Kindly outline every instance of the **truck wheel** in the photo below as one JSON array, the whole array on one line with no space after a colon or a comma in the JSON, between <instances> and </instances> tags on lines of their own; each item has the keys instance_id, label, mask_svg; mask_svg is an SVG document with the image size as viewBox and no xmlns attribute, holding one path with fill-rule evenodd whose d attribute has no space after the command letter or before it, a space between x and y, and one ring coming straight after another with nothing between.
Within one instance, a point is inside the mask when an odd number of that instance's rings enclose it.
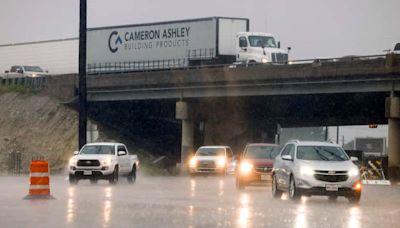
<instances>
[{"instance_id":1,"label":"truck wheel","mask_svg":"<svg viewBox=\"0 0 400 228\"><path fill-rule=\"evenodd\" d=\"M118 166L116 166L113 173L110 175L109 179L109 183L112 184L116 184L118 181L119 176L117 175L119 175L119 171Z\"/></svg>"},{"instance_id":2,"label":"truck wheel","mask_svg":"<svg viewBox=\"0 0 400 228\"><path fill-rule=\"evenodd\" d=\"M127 181L130 183L135 183L136 177L136 166L134 166L133 165L132 170L127 177Z\"/></svg>"},{"instance_id":3,"label":"truck wheel","mask_svg":"<svg viewBox=\"0 0 400 228\"><path fill-rule=\"evenodd\" d=\"M278 187L276 177L274 174L272 177L272 194L273 198L280 198L282 194L282 191L278 189Z\"/></svg>"},{"instance_id":4,"label":"truck wheel","mask_svg":"<svg viewBox=\"0 0 400 228\"><path fill-rule=\"evenodd\" d=\"M236 179L236 187L237 189L241 190L245 189L245 184L239 177L237 178Z\"/></svg>"},{"instance_id":5,"label":"truck wheel","mask_svg":"<svg viewBox=\"0 0 400 228\"><path fill-rule=\"evenodd\" d=\"M289 191L289 195L290 199L295 201L300 199L301 197L301 195L296 187L295 180L293 176L291 176L290 179Z\"/></svg>"},{"instance_id":6,"label":"truck wheel","mask_svg":"<svg viewBox=\"0 0 400 228\"><path fill-rule=\"evenodd\" d=\"M76 175L70 174L69 175L69 182L71 185L75 185L78 183L78 179L74 176Z\"/></svg>"}]
</instances>

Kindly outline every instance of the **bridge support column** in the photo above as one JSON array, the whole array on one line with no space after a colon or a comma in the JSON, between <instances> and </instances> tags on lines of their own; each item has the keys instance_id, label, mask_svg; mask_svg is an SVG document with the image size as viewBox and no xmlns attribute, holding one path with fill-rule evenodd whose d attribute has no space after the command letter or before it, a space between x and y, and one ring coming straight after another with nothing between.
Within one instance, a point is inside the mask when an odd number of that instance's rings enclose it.
<instances>
[{"instance_id":1,"label":"bridge support column","mask_svg":"<svg viewBox=\"0 0 400 228\"><path fill-rule=\"evenodd\" d=\"M179 101L180 102L176 102L176 119L178 119L182 120L182 128L181 149L181 171L185 170L190 154L191 153L193 149L194 135L194 124L190 114L190 111L187 102Z\"/></svg>"},{"instance_id":2,"label":"bridge support column","mask_svg":"<svg viewBox=\"0 0 400 228\"><path fill-rule=\"evenodd\" d=\"M388 150L389 148L388 158L389 178L396 181L400 180L400 97L393 96L386 98L386 117L388 117Z\"/></svg>"}]
</instances>

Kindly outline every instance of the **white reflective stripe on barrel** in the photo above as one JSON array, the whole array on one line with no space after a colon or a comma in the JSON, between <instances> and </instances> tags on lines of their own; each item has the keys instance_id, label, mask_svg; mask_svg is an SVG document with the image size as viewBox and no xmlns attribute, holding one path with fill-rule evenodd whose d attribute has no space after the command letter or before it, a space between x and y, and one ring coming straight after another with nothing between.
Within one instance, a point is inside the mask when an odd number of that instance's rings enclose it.
<instances>
[{"instance_id":1,"label":"white reflective stripe on barrel","mask_svg":"<svg viewBox=\"0 0 400 228\"><path fill-rule=\"evenodd\" d=\"M49 185L32 185L31 184L30 189L49 189Z\"/></svg>"},{"instance_id":2,"label":"white reflective stripe on barrel","mask_svg":"<svg viewBox=\"0 0 400 228\"><path fill-rule=\"evenodd\" d=\"M30 175L32 177L44 177L49 176L49 173L47 172L31 172Z\"/></svg>"}]
</instances>

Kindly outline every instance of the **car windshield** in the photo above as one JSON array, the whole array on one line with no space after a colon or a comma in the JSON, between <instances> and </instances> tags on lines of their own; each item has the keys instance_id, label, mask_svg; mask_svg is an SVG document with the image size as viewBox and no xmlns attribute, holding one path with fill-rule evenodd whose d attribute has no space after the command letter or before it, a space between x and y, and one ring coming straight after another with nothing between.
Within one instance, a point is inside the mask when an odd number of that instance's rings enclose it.
<instances>
[{"instance_id":1,"label":"car windshield","mask_svg":"<svg viewBox=\"0 0 400 228\"><path fill-rule=\"evenodd\" d=\"M96 154L109 155L113 155L114 153L114 146L108 145L87 145L83 147L80 153L81 154Z\"/></svg>"},{"instance_id":2,"label":"car windshield","mask_svg":"<svg viewBox=\"0 0 400 228\"><path fill-rule=\"evenodd\" d=\"M198 156L224 156L225 154L225 149L223 148L199 148L199 149L196 154Z\"/></svg>"},{"instance_id":3,"label":"car windshield","mask_svg":"<svg viewBox=\"0 0 400 228\"><path fill-rule=\"evenodd\" d=\"M249 36L249 40L250 46L255 47L265 47L276 48L276 44L274 39L273 37L263 36Z\"/></svg>"},{"instance_id":4,"label":"car windshield","mask_svg":"<svg viewBox=\"0 0 400 228\"><path fill-rule=\"evenodd\" d=\"M276 146L248 146L246 150L244 156L245 158L258 159L273 159L276 157L280 150L280 148Z\"/></svg>"},{"instance_id":5,"label":"car windshield","mask_svg":"<svg viewBox=\"0 0 400 228\"><path fill-rule=\"evenodd\" d=\"M24 66L25 71L36 72L43 72L43 71L40 67L36 66Z\"/></svg>"},{"instance_id":6,"label":"car windshield","mask_svg":"<svg viewBox=\"0 0 400 228\"><path fill-rule=\"evenodd\" d=\"M324 161L344 161L349 159L346 153L347 152L344 152L342 148L338 147L330 146L298 146L297 153L297 159L307 160Z\"/></svg>"}]
</instances>

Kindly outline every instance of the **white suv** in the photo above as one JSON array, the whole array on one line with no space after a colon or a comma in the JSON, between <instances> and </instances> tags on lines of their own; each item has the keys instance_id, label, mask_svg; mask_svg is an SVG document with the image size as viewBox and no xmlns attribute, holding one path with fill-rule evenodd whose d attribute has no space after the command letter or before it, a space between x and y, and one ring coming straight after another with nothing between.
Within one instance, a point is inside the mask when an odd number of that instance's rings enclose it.
<instances>
[{"instance_id":1,"label":"white suv","mask_svg":"<svg viewBox=\"0 0 400 228\"><path fill-rule=\"evenodd\" d=\"M350 158L340 146L336 144L324 142L312 142L293 140L287 143L275 160L272 175L272 191L273 197L280 197L283 191L288 191L290 198L294 200L298 199L303 195L324 195L328 196L333 200L339 196L343 196L348 198L350 202L360 202L362 187L359 169L353 162L358 159L354 157Z\"/></svg>"}]
</instances>

